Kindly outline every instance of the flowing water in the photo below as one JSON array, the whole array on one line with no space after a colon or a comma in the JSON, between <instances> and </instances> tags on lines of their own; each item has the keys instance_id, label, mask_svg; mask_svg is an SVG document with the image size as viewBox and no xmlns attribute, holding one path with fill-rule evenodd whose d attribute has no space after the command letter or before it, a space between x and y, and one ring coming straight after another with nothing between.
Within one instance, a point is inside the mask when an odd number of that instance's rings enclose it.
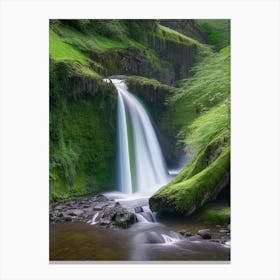
<instances>
[{"instance_id":1,"label":"flowing water","mask_svg":"<svg viewBox=\"0 0 280 280\"><path fill-rule=\"evenodd\" d=\"M125 83L123 80L111 79L118 92L118 114L117 118L118 142L118 162L119 190L124 193L131 193L135 192L146 193L151 193L161 186L167 183L170 179L164 158L154 129L149 116L142 104L134 95L129 92Z\"/></svg>"},{"instance_id":2,"label":"flowing water","mask_svg":"<svg viewBox=\"0 0 280 280\"><path fill-rule=\"evenodd\" d=\"M230 243L221 244L210 240L205 240L194 234L200 229L208 227L211 231L213 239L221 238L218 227L191 221L184 218L162 217L157 219L148 207L148 197L136 197L114 193L112 194L106 194L110 199L113 198L123 206L131 210L141 206L143 212L136 213L138 222L127 229L107 228L96 225L90 220L91 224L77 222L52 224L50 227L50 260L97 261L230 261ZM186 238L177 232L183 229L189 231L194 235Z\"/></svg>"},{"instance_id":3,"label":"flowing water","mask_svg":"<svg viewBox=\"0 0 280 280\"><path fill-rule=\"evenodd\" d=\"M150 119L142 103L128 91L126 84L120 79L105 80L114 84L118 92L118 114L117 118L118 140L118 183L120 193L110 193L105 195L109 198L117 201L124 207L135 213L138 222L127 229L103 228L97 225L98 212L87 224L78 222L53 224L50 227L50 260L100 260L155 261L166 260L170 261L179 260L205 261L216 260L230 260L230 243L222 244L204 240L198 236L186 238L179 234L177 230L186 229L194 234L199 230L210 226L199 223L190 222L185 219L162 218L158 221L155 216L150 210L148 204L148 197L160 187L166 183L179 172L179 168L168 171L156 134ZM218 236L218 229L210 228L213 234Z\"/></svg>"}]
</instances>

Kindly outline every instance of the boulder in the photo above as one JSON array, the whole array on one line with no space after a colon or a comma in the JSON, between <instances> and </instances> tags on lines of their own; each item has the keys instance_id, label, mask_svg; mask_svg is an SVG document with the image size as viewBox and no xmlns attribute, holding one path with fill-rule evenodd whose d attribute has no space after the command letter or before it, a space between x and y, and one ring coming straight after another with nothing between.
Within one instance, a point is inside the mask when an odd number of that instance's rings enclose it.
<instances>
[{"instance_id":1,"label":"boulder","mask_svg":"<svg viewBox=\"0 0 280 280\"><path fill-rule=\"evenodd\" d=\"M122 228L126 228L130 226L132 224L137 222L137 219L135 214L131 212L129 212L126 208L122 207L118 202L113 206L110 206L103 209L100 213L99 217L100 217L99 221L100 225L114 225Z\"/></svg>"},{"instance_id":2,"label":"boulder","mask_svg":"<svg viewBox=\"0 0 280 280\"><path fill-rule=\"evenodd\" d=\"M181 230L179 231L178 231L180 235L184 237L188 237L192 236L192 233L189 231L185 230Z\"/></svg>"},{"instance_id":3,"label":"boulder","mask_svg":"<svg viewBox=\"0 0 280 280\"><path fill-rule=\"evenodd\" d=\"M83 210L79 209L72 209L74 210L70 210L65 213L69 215L72 216L80 216L85 212Z\"/></svg>"},{"instance_id":4,"label":"boulder","mask_svg":"<svg viewBox=\"0 0 280 280\"><path fill-rule=\"evenodd\" d=\"M204 239L211 239L211 237L210 230L208 229L202 229L200 230L196 233Z\"/></svg>"}]
</instances>

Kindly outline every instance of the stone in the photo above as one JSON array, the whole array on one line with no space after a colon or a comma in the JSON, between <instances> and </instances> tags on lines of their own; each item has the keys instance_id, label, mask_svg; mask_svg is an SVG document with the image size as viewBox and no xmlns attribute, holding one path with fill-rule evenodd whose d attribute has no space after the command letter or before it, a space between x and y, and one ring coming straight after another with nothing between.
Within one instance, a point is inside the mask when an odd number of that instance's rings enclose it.
<instances>
[{"instance_id":1,"label":"stone","mask_svg":"<svg viewBox=\"0 0 280 280\"><path fill-rule=\"evenodd\" d=\"M211 239L211 237L210 230L208 229L202 229L198 231L197 234L199 235L204 239Z\"/></svg>"},{"instance_id":2,"label":"stone","mask_svg":"<svg viewBox=\"0 0 280 280\"><path fill-rule=\"evenodd\" d=\"M203 239L200 235L196 234L190 237L189 238L190 241L199 241Z\"/></svg>"},{"instance_id":3,"label":"stone","mask_svg":"<svg viewBox=\"0 0 280 280\"><path fill-rule=\"evenodd\" d=\"M65 213L69 215L72 216L80 216L85 212L83 210L79 209L73 209L75 210L70 210Z\"/></svg>"},{"instance_id":4,"label":"stone","mask_svg":"<svg viewBox=\"0 0 280 280\"><path fill-rule=\"evenodd\" d=\"M218 231L223 234L227 234L229 231L225 229L222 229Z\"/></svg>"},{"instance_id":5,"label":"stone","mask_svg":"<svg viewBox=\"0 0 280 280\"><path fill-rule=\"evenodd\" d=\"M137 222L137 219L135 214L131 212L130 212L125 208L121 206L119 202L116 202L114 206L110 206L103 209L99 215L100 219L100 224L103 225L114 225L122 228L126 228L132 224Z\"/></svg>"},{"instance_id":6,"label":"stone","mask_svg":"<svg viewBox=\"0 0 280 280\"><path fill-rule=\"evenodd\" d=\"M56 210L61 210L65 207L62 205L58 205L53 208Z\"/></svg>"},{"instance_id":7,"label":"stone","mask_svg":"<svg viewBox=\"0 0 280 280\"><path fill-rule=\"evenodd\" d=\"M65 216L64 219L66 221L72 221L72 217L68 216Z\"/></svg>"},{"instance_id":8,"label":"stone","mask_svg":"<svg viewBox=\"0 0 280 280\"><path fill-rule=\"evenodd\" d=\"M109 205L107 202L101 202L97 204L93 207L93 210L98 211L104 210L102 209Z\"/></svg>"},{"instance_id":9,"label":"stone","mask_svg":"<svg viewBox=\"0 0 280 280\"><path fill-rule=\"evenodd\" d=\"M182 230L178 231L180 235L184 237L188 237L192 236L192 233L186 230Z\"/></svg>"}]
</instances>

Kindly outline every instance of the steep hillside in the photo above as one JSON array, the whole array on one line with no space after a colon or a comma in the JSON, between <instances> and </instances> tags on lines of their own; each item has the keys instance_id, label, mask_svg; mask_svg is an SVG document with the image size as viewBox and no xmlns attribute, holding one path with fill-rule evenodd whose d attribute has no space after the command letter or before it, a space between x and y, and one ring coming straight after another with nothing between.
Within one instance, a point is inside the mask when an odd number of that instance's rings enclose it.
<instances>
[{"instance_id":1,"label":"steep hillside","mask_svg":"<svg viewBox=\"0 0 280 280\"><path fill-rule=\"evenodd\" d=\"M229 110L230 94L230 48L226 47L217 54L206 47L199 55L200 59L194 68L194 75L190 78L183 81L181 85L175 92L173 96L169 98L169 102L176 108L174 118L181 128L180 135L185 144L186 148L193 151L193 155L191 159L179 174L170 183L163 187L150 198L150 206L154 211L165 212L178 212L187 215L193 214L195 212L208 201L214 200L223 188L229 187L230 181L230 114Z\"/></svg>"}]
</instances>

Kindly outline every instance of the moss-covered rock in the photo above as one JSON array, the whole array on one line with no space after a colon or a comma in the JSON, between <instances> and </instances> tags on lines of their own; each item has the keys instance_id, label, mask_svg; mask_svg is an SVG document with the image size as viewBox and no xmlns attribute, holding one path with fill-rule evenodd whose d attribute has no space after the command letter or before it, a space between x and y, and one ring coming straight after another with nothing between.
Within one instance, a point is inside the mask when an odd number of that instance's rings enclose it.
<instances>
[{"instance_id":1,"label":"moss-covered rock","mask_svg":"<svg viewBox=\"0 0 280 280\"><path fill-rule=\"evenodd\" d=\"M196 221L205 222L217 225L228 225L228 230L230 230L230 207L225 205L221 205L216 203L212 203L205 205L197 214L192 217L192 219Z\"/></svg>"},{"instance_id":2,"label":"moss-covered rock","mask_svg":"<svg viewBox=\"0 0 280 280\"><path fill-rule=\"evenodd\" d=\"M188 216L192 214L200 208L207 202L215 199L222 189L229 184L230 174L229 170L230 166L230 151L228 146L211 164L194 175L181 180L177 183L177 179L162 188L153 195L149 200L150 208L154 211L159 212L180 213Z\"/></svg>"},{"instance_id":3,"label":"moss-covered rock","mask_svg":"<svg viewBox=\"0 0 280 280\"><path fill-rule=\"evenodd\" d=\"M51 201L56 201L112 187L114 178L115 139L116 105L117 95L114 86L103 82L99 77L84 71L82 65L75 61L55 61L51 60L50 65L50 197Z\"/></svg>"}]
</instances>

